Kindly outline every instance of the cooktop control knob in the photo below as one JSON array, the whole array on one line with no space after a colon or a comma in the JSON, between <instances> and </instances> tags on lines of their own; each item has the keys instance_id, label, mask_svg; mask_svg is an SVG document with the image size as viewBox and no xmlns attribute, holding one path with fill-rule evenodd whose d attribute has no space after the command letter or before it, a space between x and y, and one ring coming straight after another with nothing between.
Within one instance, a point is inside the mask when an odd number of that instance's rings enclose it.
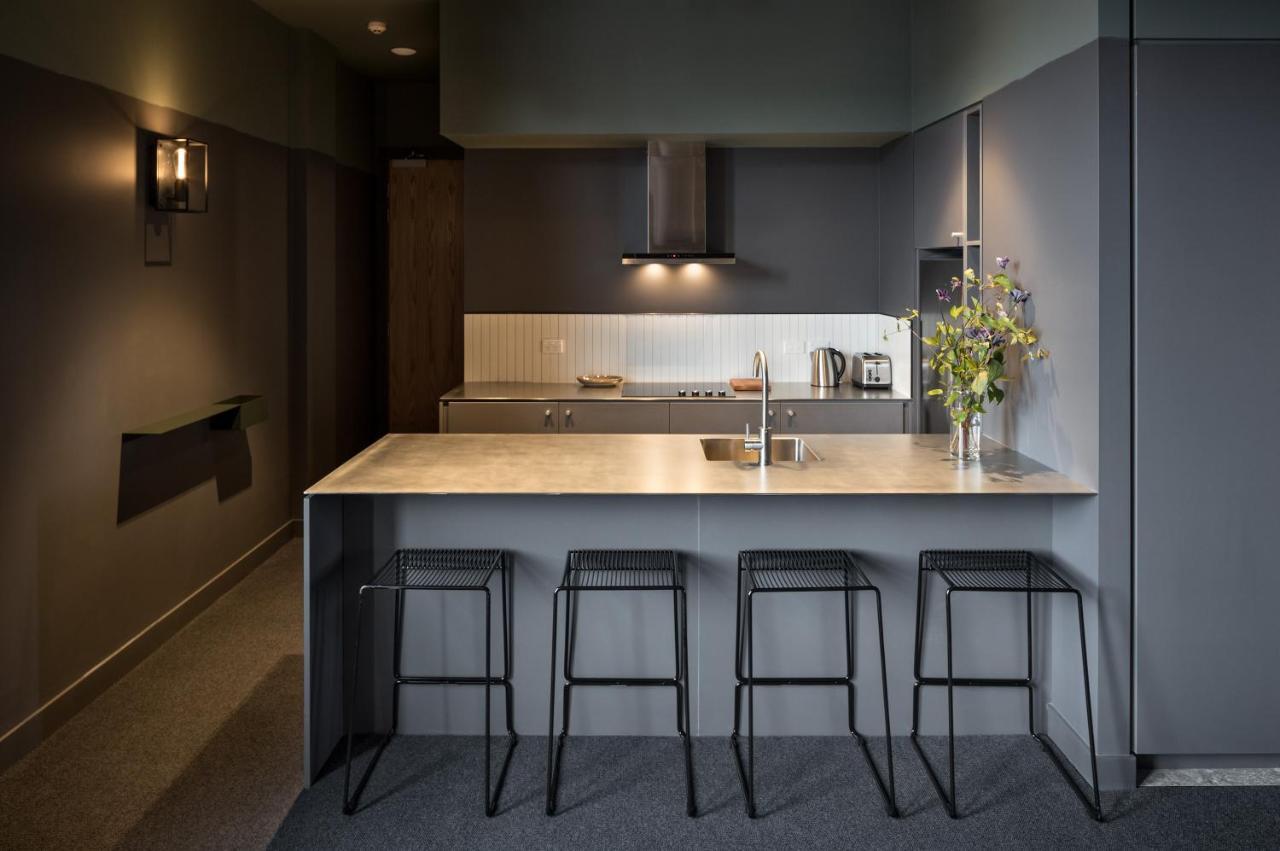
<instances>
[{"instance_id":1,"label":"cooktop control knob","mask_svg":"<svg viewBox=\"0 0 1280 851\"><path fill-rule=\"evenodd\" d=\"M681 389L677 391L677 395L681 397L683 397L687 395L687 391L682 389Z\"/></svg>"}]
</instances>

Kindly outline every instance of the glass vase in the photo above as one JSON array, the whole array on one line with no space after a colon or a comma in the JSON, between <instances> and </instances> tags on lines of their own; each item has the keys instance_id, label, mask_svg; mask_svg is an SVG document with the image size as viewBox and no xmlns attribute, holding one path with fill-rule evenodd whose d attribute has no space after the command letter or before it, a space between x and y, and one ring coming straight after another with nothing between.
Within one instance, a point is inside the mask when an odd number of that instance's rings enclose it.
<instances>
[{"instance_id":1,"label":"glass vase","mask_svg":"<svg viewBox=\"0 0 1280 851\"><path fill-rule=\"evenodd\" d=\"M952 418L950 429L950 452L952 456L962 460L971 461L979 460L980 455L982 428L982 415L978 413L971 413L959 420Z\"/></svg>"}]
</instances>

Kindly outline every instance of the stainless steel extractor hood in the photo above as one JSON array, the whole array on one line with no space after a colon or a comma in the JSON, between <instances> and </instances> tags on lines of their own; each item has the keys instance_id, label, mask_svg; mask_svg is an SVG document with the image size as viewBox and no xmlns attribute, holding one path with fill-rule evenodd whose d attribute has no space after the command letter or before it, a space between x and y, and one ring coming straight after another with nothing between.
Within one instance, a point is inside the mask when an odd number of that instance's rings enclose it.
<instances>
[{"instance_id":1,"label":"stainless steel extractor hood","mask_svg":"<svg viewBox=\"0 0 1280 851\"><path fill-rule=\"evenodd\" d=\"M734 264L735 254L708 252L706 248L706 169L705 144L700 142L673 142L649 141L647 148L647 182L648 186L647 223L648 247L646 252L622 254L622 265L634 265L656 263L673 265L684 264Z\"/></svg>"}]
</instances>

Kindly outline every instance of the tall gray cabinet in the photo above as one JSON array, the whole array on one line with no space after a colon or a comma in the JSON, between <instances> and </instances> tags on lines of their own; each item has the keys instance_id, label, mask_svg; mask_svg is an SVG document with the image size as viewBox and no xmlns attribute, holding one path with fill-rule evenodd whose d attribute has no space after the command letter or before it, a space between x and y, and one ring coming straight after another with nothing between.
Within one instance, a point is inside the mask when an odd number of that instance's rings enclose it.
<instances>
[{"instance_id":1,"label":"tall gray cabinet","mask_svg":"<svg viewBox=\"0 0 1280 851\"><path fill-rule=\"evenodd\" d=\"M1280 43L1141 42L1135 59L1134 330L1134 750L1140 754L1280 754L1280 541L1278 525L1280 455L1275 427L1280 415L1274 332L1280 306L1274 251L1280 220Z\"/></svg>"}]
</instances>

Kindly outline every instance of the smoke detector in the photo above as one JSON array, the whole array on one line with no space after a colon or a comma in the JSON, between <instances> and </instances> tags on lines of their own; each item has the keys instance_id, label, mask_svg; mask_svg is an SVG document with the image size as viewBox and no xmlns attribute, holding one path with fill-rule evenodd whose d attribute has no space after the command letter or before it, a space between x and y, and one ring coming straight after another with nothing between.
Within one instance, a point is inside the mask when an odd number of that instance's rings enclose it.
<instances>
[{"instance_id":1,"label":"smoke detector","mask_svg":"<svg viewBox=\"0 0 1280 851\"><path fill-rule=\"evenodd\" d=\"M367 27L369 32L375 35L383 35L387 30L387 25L385 22L377 20L372 20L368 22Z\"/></svg>"}]
</instances>

